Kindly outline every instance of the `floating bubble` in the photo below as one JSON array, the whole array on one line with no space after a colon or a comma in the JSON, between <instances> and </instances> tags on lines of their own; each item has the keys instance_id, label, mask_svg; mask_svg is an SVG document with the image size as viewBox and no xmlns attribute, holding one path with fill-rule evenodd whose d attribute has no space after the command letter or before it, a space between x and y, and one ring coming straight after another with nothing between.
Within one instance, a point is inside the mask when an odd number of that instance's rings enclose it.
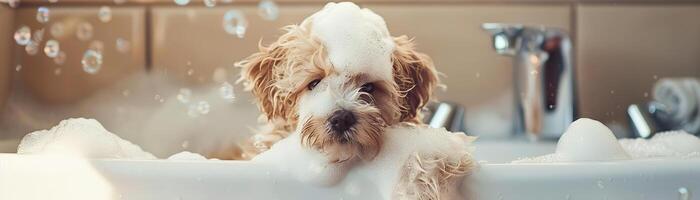
<instances>
[{"instance_id":1,"label":"floating bubble","mask_svg":"<svg viewBox=\"0 0 700 200\"><path fill-rule=\"evenodd\" d=\"M22 67L23 66L18 64L15 68L15 71L19 72L20 70L21 72Z\"/></svg>"},{"instance_id":2,"label":"floating bubble","mask_svg":"<svg viewBox=\"0 0 700 200\"><path fill-rule=\"evenodd\" d=\"M36 55L38 53L39 49L39 45L36 43L32 41L25 46L25 50L28 55Z\"/></svg>"},{"instance_id":3,"label":"floating bubble","mask_svg":"<svg viewBox=\"0 0 700 200\"><path fill-rule=\"evenodd\" d=\"M117 38L116 43L116 47L117 51L121 53L125 53L129 51L130 49L130 43L129 41L122 38Z\"/></svg>"},{"instance_id":4,"label":"floating bubble","mask_svg":"<svg viewBox=\"0 0 700 200\"><path fill-rule=\"evenodd\" d=\"M43 50L46 56L51 57L49 58L54 58L58 56L60 51L60 45L58 41L51 39L53 40L48 40L45 45Z\"/></svg>"},{"instance_id":5,"label":"floating bubble","mask_svg":"<svg viewBox=\"0 0 700 200\"><path fill-rule=\"evenodd\" d=\"M58 68L54 69L54 74L56 75L60 75L62 73L62 69L61 68Z\"/></svg>"},{"instance_id":6,"label":"floating bubble","mask_svg":"<svg viewBox=\"0 0 700 200\"><path fill-rule=\"evenodd\" d=\"M158 94L157 94L155 95L154 96L154 100L158 101L158 102L162 103L166 100L163 98Z\"/></svg>"},{"instance_id":7,"label":"floating bubble","mask_svg":"<svg viewBox=\"0 0 700 200\"><path fill-rule=\"evenodd\" d=\"M124 89L123 91L122 89L122 94L124 97L128 97L130 94L130 90L128 89Z\"/></svg>"},{"instance_id":8,"label":"floating bubble","mask_svg":"<svg viewBox=\"0 0 700 200\"><path fill-rule=\"evenodd\" d=\"M690 198L690 193L688 189L684 187L682 187L678 189L679 196L679 200L689 200Z\"/></svg>"},{"instance_id":9,"label":"floating bubble","mask_svg":"<svg viewBox=\"0 0 700 200\"><path fill-rule=\"evenodd\" d=\"M233 85L227 82L224 82L219 89L219 92L221 96L225 101L232 102L235 100L236 96L235 94Z\"/></svg>"},{"instance_id":10,"label":"floating bubble","mask_svg":"<svg viewBox=\"0 0 700 200\"><path fill-rule=\"evenodd\" d=\"M112 17L111 11L110 7L106 6L101 6L98 12L98 18L101 22L106 23L110 21L111 21Z\"/></svg>"},{"instance_id":11,"label":"floating bubble","mask_svg":"<svg viewBox=\"0 0 700 200\"><path fill-rule=\"evenodd\" d=\"M64 51L60 51L57 56L53 59L55 64L59 65L63 65L65 63L66 59L66 53Z\"/></svg>"},{"instance_id":12,"label":"floating bubble","mask_svg":"<svg viewBox=\"0 0 700 200\"><path fill-rule=\"evenodd\" d=\"M103 64L102 55L98 52L90 49L85 52L85 53L81 61L83 68L84 71L90 74L96 74L101 68L102 62Z\"/></svg>"},{"instance_id":13,"label":"floating bubble","mask_svg":"<svg viewBox=\"0 0 700 200\"><path fill-rule=\"evenodd\" d=\"M245 34L247 27L247 21L244 16L240 11L233 9L228 11L224 14L223 21L223 26L225 31L229 34L235 35L240 38L243 38Z\"/></svg>"},{"instance_id":14,"label":"floating bubble","mask_svg":"<svg viewBox=\"0 0 700 200\"><path fill-rule=\"evenodd\" d=\"M206 101L200 101L197 103L197 107L196 107L199 114L204 115L208 114L210 111L210 106L208 102Z\"/></svg>"},{"instance_id":15,"label":"floating bubble","mask_svg":"<svg viewBox=\"0 0 700 200\"><path fill-rule=\"evenodd\" d=\"M89 46L89 49L91 49L100 53L102 53L104 49L104 44L103 42L98 40L95 40L91 42Z\"/></svg>"},{"instance_id":16,"label":"floating bubble","mask_svg":"<svg viewBox=\"0 0 700 200\"><path fill-rule=\"evenodd\" d=\"M204 0L204 4L206 7L210 7L210 8L215 6L216 4L216 0Z\"/></svg>"},{"instance_id":17,"label":"floating bubble","mask_svg":"<svg viewBox=\"0 0 700 200\"><path fill-rule=\"evenodd\" d=\"M271 21L277 19L279 15L279 9L275 2L271 0L262 0L258 5L258 13L263 19Z\"/></svg>"},{"instance_id":18,"label":"floating bubble","mask_svg":"<svg viewBox=\"0 0 700 200\"><path fill-rule=\"evenodd\" d=\"M31 29L27 26L23 26L16 30L16 31L14 34L14 38L17 44L23 46L24 46L30 43L31 41L32 34L31 33Z\"/></svg>"},{"instance_id":19,"label":"floating bubble","mask_svg":"<svg viewBox=\"0 0 700 200\"><path fill-rule=\"evenodd\" d=\"M37 11L36 18L38 22L43 23L45 23L49 21L49 16L50 12L48 8L43 6L42 6L37 9Z\"/></svg>"},{"instance_id":20,"label":"floating bubble","mask_svg":"<svg viewBox=\"0 0 700 200\"><path fill-rule=\"evenodd\" d=\"M194 69L191 69L191 68L186 71L188 72L186 72L188 76L192 76L194 73Z\"/></svg>"},{"instance_id":21,"label":"floating bubble","mask_svg":"<svg viewBox=\"0 0 700 200\"><path fill-rule=\"evenodd\" d=\"M191 1L189 0L174 0L174 2L178 5L182 6L186 5Z\"/></svg>"},{"instance_id":22,"label":"floating bubble","mask_svg":"<svg viewBox=\"0 0 700 200\"><path fill-rule=\"evenodd\" d=\"M77 27L76 35L78 39L82 41L86 41L90 40L93 36L93 27L90 23L86 22L81 22Z\"/></svg>"},{"instance_id":23,"label":"floating bubble","mask_svg":"<svg viewBox=\"0 0 700 200\"><path fill-rule=\"evenodd\" d=\"M186 88L181 88L179 91L178 95L176 97L179 102L184 103L188 103L190 100L192 95L192 91L190 89Z\"/></svg>"},{"instance_id":24,"label":"floating bubble","mask_svg":"<svg viewBox=\"0 0 700 200\"><path fill-rule=\"evenodd\" d=\"M56 22L52 24L50 28L50 33L52 37L56 38L60 38L64 36L65 31L64 26L63 24L59 22Z\"/></svg>"}]
</instances>

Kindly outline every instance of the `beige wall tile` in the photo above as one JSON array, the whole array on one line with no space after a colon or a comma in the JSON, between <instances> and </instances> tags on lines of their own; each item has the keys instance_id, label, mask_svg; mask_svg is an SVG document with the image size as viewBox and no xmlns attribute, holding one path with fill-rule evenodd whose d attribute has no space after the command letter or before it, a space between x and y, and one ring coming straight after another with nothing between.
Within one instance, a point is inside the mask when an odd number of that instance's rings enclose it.
<instances>
[{"instance_id":1,"label":"beige wall tile","mask_svg":"<svg viewBox=\"0 0 700 200\"><path fill-rule=\"evenodd\" d=\"M439 70L447 75L444 81L448 86L448 90L439 94L441 99L459 102L468 105L491 100L511 88L512 72L510 58L497 55L491 48L489 35L480 28L480 23L489 22L520 23L544 25L570 30L570 9L567 5L537 6L484 5L404 5L368 4L363 6L373 9L385 18L393 34L397 36L405 34L416 38L419 49L433 57ZM239 39L224 32L220 23L223 13L230 9L226 7L208 8L193 8L159 7L153 10L153 60L155 69L168 68L168 74L191 83L208 82L215 67L229 67L235 62L256 51L256 45L260 37L268 44L283 32L278 29L285 25L299 23L302 19L320 8L321 4L305 6L282 6L280 19L272 22L263 20L255 14L255 7L236 7L246 12L250 25L246 38ZM191 76L186 75L189 69L195 69Z\"/></svg>"},{"instance_id":2,"label":"beige wall tile","mask_svg":"<svg viewBox=\"0 0 700 200\"><path fill-rule=\"evenodd\" d=\"M487 22L524 24L529 25L542 25L559 28L566 31L570 30L570 7L566 5L481 5L467 4L423 5L390 5L382 4L378 5L364 4L384 17L393 36L406 35L415 38L418 50L428 54L432 57L438 70L447 76L442 80L447 86L447 91L438 93L439 99L457 102L467 106L492 101L505 93L512 92L512 66L511 57L497 55L493 49L490 35L481 29L481 24Z\"/></svg>"},{"instance_id":3,"label":"beige wall tile","mask_svg":"<svg viewBox=\"0 0 700 200\"><path fill-rule=\"evenodd\" d=\"M12 50L14 45L14 41L13 36L14 30L13 25L14 21L14 10L6 6L0 5L0 111L4 110L6 101L8 97L10 88L11 73L14 68L12 65Z\"/></svg>"},{"instance_id":4,"label":"beige wall tile","mask_svg":"<svg viewBox=\"0 0 700 200\"><path fill-rule=\"evenodd\" d=\"M211 81L214 70L220 67L227 69L232 69L233 64L258 51L257 44L262 40L265 45L273 42L284 32L280 29L285 25L298 24L307 16L321 7L320 3L318 6L281 6L279 19L272 21L265 20L257 15L257 8L253 6L219 6L215 8L194 7L190 8L174 7L157 7L153 9L153 38L152 42L153 52L153 65L156 70L166 70L169 75L190 84L206 83ZM223 14L234 8L244 13L249 25L244 38L241 39L234 35L228 34L223 27Z\"/></svg>"},{"instance_id":5,"label":"beige wall tile","mask_svg":"<svg viewBox=\"0 0 700 200\"><path fill-rule=\"evenodd\" d=\"M581 5L578 10L578 84L580 99L580 108L582 116L608 121L626 123L625 112L627 105L634 103L644 103L651 99L651 89L654 82L660 77L675 77L700 76L700 26L700 5Z\"/></svg>"},{"instance_id":6,"label":"beige wall tile","mask_svg":"<svg viewBox=\"0 0 700 200\"><path fill-rule=\"evenodd\" d=\"M98 21L98 13L99 7L67 7L50 7L50 21L45 24L38 23L36 19L36 8L23 8L17 10L17 20L14 27L28 25L33 31L45 28L44 39L40 46L42 50L47 39L55 39L59 41L61 50L66 52L67 58L64 64L58 65L41 51L37 54L32 56L27 54L22 47L15 45L15 51L23 67L20 72L25 89L34 94L38 99L48 103L71 103L85 98L100 88L104 88L134 72L144 70L145 62L145 9L133 7L119 8L112 8L112 20L106 23ZM102 69L96 74L89 74L83 71L81 59L92 41L101 41L104 46ZM83 22L89 22L93 27L93 37L88 41L80 41L76 35L76 27ZM125 53L118 52L116 48L116 38L123 38L130 42L130 50ZM55 37L51 33L51 26L57 23L63 24L64 35ZM57 69L61 70L59 75L54 74Z\"/></svg>"}]
</instances>

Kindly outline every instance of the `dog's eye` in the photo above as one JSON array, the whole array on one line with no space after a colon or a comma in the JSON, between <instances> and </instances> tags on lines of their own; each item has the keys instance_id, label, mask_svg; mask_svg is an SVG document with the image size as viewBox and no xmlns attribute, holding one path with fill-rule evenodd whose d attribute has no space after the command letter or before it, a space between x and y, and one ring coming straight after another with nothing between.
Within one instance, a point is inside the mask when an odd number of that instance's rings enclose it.
<instances>
[{"instance_id":1,"label":"dog's eye","mask_svg":"<svg viewBox=\"0 0 700 200\"><path fill-rule=\"evenodd\" d=\"M363 85L362 85L360 89L360 92L371 93L375 90L374 84L372 83L367 83Z\"/></svg>"},{"instance_id":2,"label":"dog's eye","mask_svg":"<svg viewBox=\"0 0 700 200\"><path fill-rule=\"evenodd\" d=\"M319 79L315 79L317 80L314 80L307 85L308 90L313 90L316 86L321 80Z\"/></svg>"}]
</instances>

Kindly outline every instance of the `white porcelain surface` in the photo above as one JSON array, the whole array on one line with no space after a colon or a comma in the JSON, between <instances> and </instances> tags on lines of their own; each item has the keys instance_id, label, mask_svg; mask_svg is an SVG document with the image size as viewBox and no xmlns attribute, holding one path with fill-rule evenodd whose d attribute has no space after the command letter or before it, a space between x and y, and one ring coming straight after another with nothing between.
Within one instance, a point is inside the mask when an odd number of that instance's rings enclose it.
<instances>
[{"instance_id":1,"label":"white porcelain surface","mask_svg":"<svg viewBox=\"0 0 700 200\"><path fill-rule=\"evenodd\" d=\"M154 199L357 199L376 199L377 192L374 186L365 184L346 184L327 188L301 183L285 172L277 171L273 167L240 161L214 161L120 160L92 160L85 162L48 159L36 156L19 156L15 154L0 154L0 194L8 199L45 199L48 193L52 199L57 199L66 192L73 191L82 194L87 191L101 191L105 194L91 193L90 199L96 199L95 195L109 199L141 200ZM563 199L609 199L613 200L666 199L679 199L679 188L684 188L691 192L690 199L698 199L691 194L700 191L700 159L690 160L660 160L543 164L482 164L480 170L463 182L462 192L471 199L513 199L524 200ZM86 199L71 193L71 199ZM45 192L56 188L62 189L57 191Z\"/></svg>"}]
</instances>

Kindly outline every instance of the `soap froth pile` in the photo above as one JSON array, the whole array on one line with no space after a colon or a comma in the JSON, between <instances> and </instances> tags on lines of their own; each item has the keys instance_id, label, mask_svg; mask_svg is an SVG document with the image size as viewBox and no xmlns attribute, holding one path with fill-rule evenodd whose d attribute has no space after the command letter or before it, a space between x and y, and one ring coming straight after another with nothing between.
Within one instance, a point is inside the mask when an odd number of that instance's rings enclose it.
<instances>
[{"instance_id":1,"label":"soap froth pile","mask_svg":"<svg viewBox=\"0 0 700 200\"><path fill-rule=\"evenodd\" d=\"M93 119L75 118L62 120L58 125L48 130L35 131L26 135L19 144L17 152L20 154L46 154L77 155L92 158L118 158L141 159L157 159L153 154L143 151L140 147L129 142L108 131L97 121Z\"/></svg>"},{"instance_id":2,"label":"soap froth pile","mask_svg":"<svg viewBox=\"0 0 700 200\"><path fill-rule=\"evenodd\" d=\"M89 158L139 159L157 159L154 155L141 149L141 147L121 138L105 129L97 120L80 118L70 118L62 121L54 127L48 130L42 130L33 132L28 134L23 138L18 147L17 154L59 155L64 156L77 156ZM204 156L194 153L185 151L170 156L167 160L207 160Z\"/></svg>"},{"instance_id":3,"label":"soap froth pile","mask_svg":"<svg viewBox=\"0 0 700 200\"><path fill-rule=\"evenodd\" d=\"M393 39L390 35L383 18L366 8L361 9L355 4L348 2L340 3L329 3L320 11L305 19L301 25L311 23L311 34L321 40L327 49L328 57L336 69L346 70L348 72L370 72L366 74L378 75L374 78L385 80L390 80L392 76L392 72L391 55L395 47Z\"/></svg>"},{"instance_id":4,"label":"soap froth pile","mask_svg":"<svg viewBox=\"0 0 700 200\"><path fill-rule=\"evenodd\" d=\"M674 131L659 133L649 139L623 139L617 140L610 129L598 121L582 118L572 123L559 140L555 153L532 158L526 158L514 161L512 163L540 163L563 162L596 161L606 161L657 158L700 158L700 138L687 133L683 131Z\"/></svg>"}]
</instances>

